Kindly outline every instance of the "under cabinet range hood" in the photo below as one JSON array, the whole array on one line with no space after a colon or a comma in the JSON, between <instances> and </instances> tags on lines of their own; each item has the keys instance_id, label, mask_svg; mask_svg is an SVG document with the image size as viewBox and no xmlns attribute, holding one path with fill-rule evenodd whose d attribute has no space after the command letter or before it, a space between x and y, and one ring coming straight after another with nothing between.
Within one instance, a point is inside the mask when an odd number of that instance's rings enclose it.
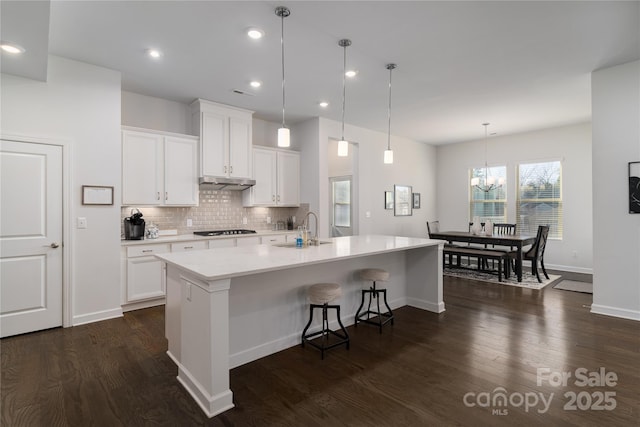
<instances>
[{"instance_id":1,"label":"under cabinet range hood","mask_svg":"<svg viewBox=\"0 0 640 427\"><path fill-rule=\"evenodd\" d=\"M242 191L256 184L256 180L245 178L233 178L209 176L204 176L199 179L200 186L205 189L218 190L231 190Z\"/></svg>"}]
</instances>

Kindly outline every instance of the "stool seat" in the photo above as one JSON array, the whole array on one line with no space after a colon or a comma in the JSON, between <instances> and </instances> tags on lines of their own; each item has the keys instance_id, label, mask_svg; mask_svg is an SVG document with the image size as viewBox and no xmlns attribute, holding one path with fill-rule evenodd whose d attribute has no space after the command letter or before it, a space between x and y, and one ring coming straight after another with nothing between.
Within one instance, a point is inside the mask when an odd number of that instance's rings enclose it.
<instances>
[{"instance_id":1,"label":"stool seat","mask_svg":"<svg viewBox=\"0 0 640 427\"><path fill-rule=\"evenodd\" d=\"M382 281L383 282L389 280L389 271L377 268L367 268L359 271L359 275L362 280L374 282L369 289L363 289L361 303L356 313L354 323L357 328L359 322L372 324L378 326L381 334L383 325L389 322L393 325L394 321L394 316L387 300L387 289L376 288L376 282ZM381 312L380 307L380 299L382 299L387 309L387 312ZM369 297L368 308L363 312L365 301L365 296ZM376 300L376 306L377 310L371 310L372 300Z\"/></svg>"},{"instance_id":2,"label":"stool seat","mask_svg":"<svg viewBox=\"0 0 640 427\"><path fill-rule=\"evenodd\" d=\"M360 277L362 280L375 281L387 281L389 278L389 272L383 269L373 268L368 268L360 270Z\"/></svg>"},{"instance_id":3,"label":"stool seat","mask_svg":"<svg viewBox=\"0 0 640 427\"><path fill-rule=\"evenodd\" d=\"M336 283L319 283L313 285L309 287L308 292L308 296L312 304L318 304L320 305L331 302L342 295L342 291L340 285Z\"/></svg>"},{"instance_id":4,"label":"stool seat","mask_svg":"<svg viewBox=\"0 0 640 427\"><path fill-rule=\"evenodd\" d=\"M340 304L328 304L342 295L341 285L335 283L318 283L310 286L307 291L310 302L310 311L309 320L302 333L301 341L302 347L308 344L320 350L322 360L326 350L345 344L348 351L350 345L350 341L348 333L341 320L340 309ZM311 333L307 333L313 321L313 317L314 309L319 309L322 314L322 325L320 330ZM337 321L340 327L340 332L329 329L328 310L336 310Z\"/></svg>"}]
</instances>

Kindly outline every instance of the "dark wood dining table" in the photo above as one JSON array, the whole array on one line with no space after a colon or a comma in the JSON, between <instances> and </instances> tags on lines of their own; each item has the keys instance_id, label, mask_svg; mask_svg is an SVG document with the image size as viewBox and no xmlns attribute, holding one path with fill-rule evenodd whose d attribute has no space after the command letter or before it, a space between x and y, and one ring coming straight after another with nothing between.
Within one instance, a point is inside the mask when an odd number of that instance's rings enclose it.
<instances>
[{"instance_id":1,"label":"dark wood dining table","mask_svg":"<svg viewBox=\"0 0 640 427\"><path fill-rule=\"evenodd\" d=\"M441 231L437 232L431 232L430 238L434 239L445 240L451 243L454 242L473 243L517 248L516 265L516 271L518 282L522 282L522 273L523 247L534 243L536 239L535 235L514 234L506 235L508 234L494 235L476 234L466 231Z\"/></svg>"}]
</instances>

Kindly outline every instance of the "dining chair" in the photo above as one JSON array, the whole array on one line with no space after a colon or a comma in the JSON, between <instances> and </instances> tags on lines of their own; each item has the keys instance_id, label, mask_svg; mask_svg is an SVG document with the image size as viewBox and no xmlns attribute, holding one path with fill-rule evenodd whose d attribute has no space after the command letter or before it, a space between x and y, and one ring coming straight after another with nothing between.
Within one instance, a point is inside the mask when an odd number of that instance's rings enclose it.
<instances>
[{"instance_id":1,"label":"dining chair","mask_svg":"<svg viewBox=\"0 0 640 427\"><path fill-rule=\"evenodd\" d=\"M515 235L517 226L516 224L502 223L495 223L497 224L493 224L493 228L494 234L501 235Z\"/></svg>"},{"instance_id":2,"label":"dining chair","mask_svg":"<svg viewBox=\"0 0 640 427\"><path fill-rule=\"evenodd\" d=\"M532 267L532 272L536 277L539 283L542 283L538 268L538 264L539 262L544 275L548 280L549 278L544 265L544 256L549 230L549 226L539 225L535 241L529 250L522 255L524 260L531 261ZM517 251L511 251L509 254L513 260L517 256Z\"/></svg>"}]
</instances>

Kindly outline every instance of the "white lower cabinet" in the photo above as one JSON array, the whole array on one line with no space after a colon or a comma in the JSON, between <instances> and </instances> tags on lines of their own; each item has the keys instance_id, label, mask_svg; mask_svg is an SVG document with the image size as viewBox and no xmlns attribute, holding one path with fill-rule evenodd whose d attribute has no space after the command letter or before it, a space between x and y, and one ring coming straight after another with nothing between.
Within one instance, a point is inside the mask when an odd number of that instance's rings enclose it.
<instances>
[{"instance_id":1,"label":"white lower cabinet","mask_svg":"<svg viewBox=\"0 0 640 427\"><path fill-rule=\"evenodd\" d=\"M246 246L257 245L261 243L260 237L258 236L253 236L249 237L245 237L239 238L237 240L237 246Z\"/></svg>"},{"instance_id":2,"label":"white lower cabinet","mask_svg":"<svg viewBox=\"0 0 640 427\"><path fill-rule=\"evenodd\" d=\"M209 240L208 245L209 248L217 248L228 247L232 247L236 246L236 239L230 238L232 239L215 239Z\"/></svg>"},{"instance_id":3,"label":"white lower cabinet","mask_svg":"<svg viewBox=\"0 0 640 427\"><path fill-rule=\"evenodd\" d=\"M199 241L187 242L183 242L175 243L171 244L171 252L182 252L196 250L208 249L209 247L208 242L204 240Z\"/></svg>"},{"instance_id":4,"label":"white lower cabinet","mask_svg":"<svg viewBox=\"0 0 640 427\"><path fill-rule=\"evenodd\" d=\"M126 303L132 303L140 301L162 297L165 295L165 264L154 256L156 254L165 253L170 251L169 245L165 244L154 244L152 245L146 245L132 246L127 248L126 271Z\"/></svg>"}]
</instances>

